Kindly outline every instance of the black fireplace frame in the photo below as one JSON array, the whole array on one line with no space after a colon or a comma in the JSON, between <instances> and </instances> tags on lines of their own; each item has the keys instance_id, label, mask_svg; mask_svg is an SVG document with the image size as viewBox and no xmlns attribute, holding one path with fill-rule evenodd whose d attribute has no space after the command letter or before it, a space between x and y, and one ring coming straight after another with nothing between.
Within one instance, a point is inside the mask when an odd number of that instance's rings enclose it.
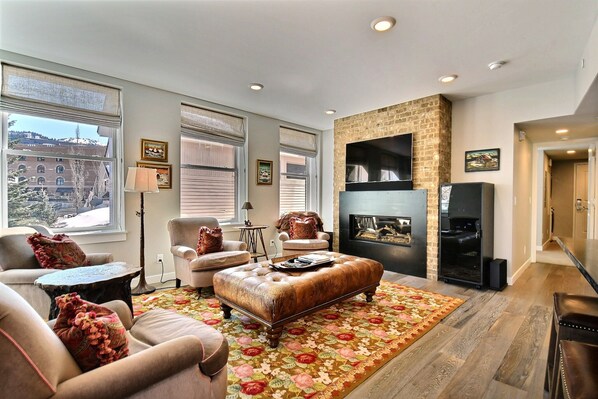
<instances>
[{"instance_id":1,"label":"black fireplace frame","mask_svg":"<svg viewBox=\"0 0 598 399\"><path fill-rule=\"evenodd\" d=\"M339 251L343 253L370 258L381 262L386 270L421 277L426 277L427 269L427 190L391 190L387 191L345 191L339 193ZM411 233L412 237L411 246L393 245L351 238L350 215L398 215L411 217Z\"/></svg>"}]
</instances>

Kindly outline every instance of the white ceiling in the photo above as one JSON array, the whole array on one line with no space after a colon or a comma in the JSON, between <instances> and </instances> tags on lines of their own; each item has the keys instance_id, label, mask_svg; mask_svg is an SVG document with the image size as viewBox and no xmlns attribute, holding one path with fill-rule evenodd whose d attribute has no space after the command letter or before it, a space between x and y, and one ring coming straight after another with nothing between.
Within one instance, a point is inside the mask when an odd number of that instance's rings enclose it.
<instances>
[{"instance_id":1,"label":"white ceiling","mask_svg":"<svg viewBox=\"0 0 598 399\"><path fill-rule=\"evenodd\" d=\"M452 100L563 78L574 74L598 12L598 0L386 0L382 1L332 0L286 1L280 0L150 1L18 1L0 0L0 48L6 50L129 80L319 129L332 129L334 119L442 92ZM397 18L397 26L388 33L376 33L370 29L370 21L385 14ZM459 74L459 79L449 85L438 83L439 75ZM497 60L508 60L508 65L491 72L486 64ZM260 82L266 87L260 93L247 89L250 82ZM338 110L337 115L327 116L323 111L330 108Z\"/></svg>"}]
</instances>

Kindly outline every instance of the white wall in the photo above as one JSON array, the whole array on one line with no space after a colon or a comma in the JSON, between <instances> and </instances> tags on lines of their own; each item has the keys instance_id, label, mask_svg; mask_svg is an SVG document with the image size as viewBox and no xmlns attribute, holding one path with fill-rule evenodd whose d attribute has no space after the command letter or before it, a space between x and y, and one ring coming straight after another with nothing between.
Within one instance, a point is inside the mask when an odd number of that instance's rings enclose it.
<instances>
[{"instance_id":1,"label":"white wall","mask_svg":"<svg viewBox=\"0 0 598 399\"><path fill-rule=\"evenodd\" d=\"M528 264L533 251L532 234L532 194L533 146L526 137L523 141L519 141L519 129L515 127L513 137L514 159L513 182L514 198L518 199L513 204L513 216L512 253L512 264L522 266ZM502 237L495 235L495 242L497 237Z\"/></svg>"},{"instance_id":2,"label":"white wall","mask_svg":"<svg viewBox=\"0 0 598 399\"><path fill-rule=\"evenodd\" d=\"M519 167L516 163L514 155L514 123L572 114L575 107L575 81L571 78L501 92L453 102L451 177L451 182L470 182L481 181L495 184L495 196L494 257L507 259L508 265L508 278L512 277L522 265L520 255L512 256L523 252L523 246L528 242L513 242L514 229L513 222L515 215L514 202L528 201L528 198L515 198L514 182L515 174L514 166ZM464 173L464 152L468 150L486 149L501 148L500 171ZM527 252L531 251L528 243Z\"/></svg>"},{"instance_id":3,"label":"white wall","mask_svg":"<svg viewBox=\"0 0 598 399\"><path fill-rule=\"evenodd\" d=\"M334 214L339 211L333 209L333 204L334 186L333 181L334 159L334 129L324 130L322 134L321 159L321 200L321 217L324 223L324 227L325 231L333 231Z\"/></svg>"},{"instance_id":4,"label":"white wall","mask_svg":"<svg viewBox=\"0 0 598 399\"><path fill-rule=\"evenodd\" d=\"M580 61L579 62L576 77L576 107L579 106L586 95L592 84L596 84L595 80L598 75L598 18L594 25L591 33ZM585 110L590 112L594 112L597 110Z\"/></svg>"},{"instance_id":5,"label":"white wall","mask_svg":"<svg viewBox=\"0 0 598 399\"><path fill-rule=\"evenodd\" d=\"M279 184L278 173L273 173L273 185L256 185L256 159L273 160L274 172L279 168L279 128L281 124L302 129L319 135L320 131L193 98L154 88L13 53L0 51L0 60L108 84L122 88L123 112L124 167L133 166L140 157L140 139L145 137L169 142L168 162L172 165L172 189L145 196L145 250L148 281L160 274L160 265L154 261L157 253L165 254L165 273L173 272L173 265L166 222L171 218L179 216L179 174L180 146L180 102L185 102L217 109L247 118L248 129L247 142L247 175L248 197L254 208L248 215L254 224L265 224L271 226L263 233L266 244L276 235L273 225L279 216ZM139 219L134 215L139 206L139 194L125 193L125 220L127 232L125 241L81 245L86 252L112 252L116 260L139 264ZM238 239L240 233L233 226L225 229L225 239ZM267 251L273 253L275 248L266 247Z\"/></svg>"}]
</instances>

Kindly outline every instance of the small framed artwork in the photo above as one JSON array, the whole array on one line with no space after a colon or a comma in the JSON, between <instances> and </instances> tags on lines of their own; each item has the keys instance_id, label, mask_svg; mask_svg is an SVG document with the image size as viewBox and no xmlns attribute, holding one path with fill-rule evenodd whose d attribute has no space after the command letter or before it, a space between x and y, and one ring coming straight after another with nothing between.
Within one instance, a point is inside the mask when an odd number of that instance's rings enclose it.
<instances>
[{"instance_id":1,"label":"small framed artwork","mask_svg":"<svg viewBox=\"0 0 598 399\"><path fill-rule=\"evenodd\" d=\"M153 168L157 170L157 174L158 186L159 189L172 189L172 183L171 164L158 164L142 162L137 162L136 165L138 167L149 168Z\"/></svg>"},{"instance_id":2,"label":"small framed artwork","mask_svg":"<svg viewBox=\"0 0 598 399\"><path fill-rule=\"evenodd\" d=\"M166 142L147 139L141 138L141 160L149 161L168 162L168 143Z\"/></svg>"},{"instance_id":3,"label":"small framed artwork","mask_svg":"<svg viewBox=\"0 0 598 399\"><path fill-rule=\"evenodd\" d=\"M272 173L273 161L263 160L257 160L257 185L272 185Z\"/></svg>"},{"instance_id":4,"label":"small framed artwork","mask_svg":"<svg viewBox=\"0 0 598 399\"><path fill-rule=\"evenodd\" d=\"M497 171L500 167L500 151L499 147L494 149L490 149L469 151L465 151L465 172L490 171Z\"/></svg>"}]
</instances>

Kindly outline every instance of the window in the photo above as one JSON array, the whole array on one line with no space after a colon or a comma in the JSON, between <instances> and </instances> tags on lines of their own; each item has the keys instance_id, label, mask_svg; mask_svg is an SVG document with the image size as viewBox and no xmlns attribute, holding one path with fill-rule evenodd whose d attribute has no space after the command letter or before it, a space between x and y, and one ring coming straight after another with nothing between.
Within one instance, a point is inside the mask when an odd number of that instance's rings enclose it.
<instances>
[{"instance_id":1,"label":"window","mask_svg":"<svg viewBox=\"0 0 598 399\"><path fill-rule=\"evenodd\" d=\"M75 79L8 65L2 64L2 94L0 109L3 114L2 134L6 139L2 148L4 166L9 178L2 182L8 193L2 205L2 225L15 226L31 224L45 224L56 231L69 231L122 230L122 216L119 212L122 194L117 180L119 163L116 156L120 138L120 90L113 88ZM46 166L36 164L46 160L50 175L53 170L65 176L47 179L36 174L46 173ZM65 163L56 165L53 161Z\"/></svg>"},{"instance_id":2,"label":"window","mask_svg":"<svg viewBox=\"0 0 598 399\"><path fill-rule=\"evenodd\" d=\"M316 136L313 134L283 127L280 127L280 189L279 202L280 213L292 211L298 211L317 210L316 191L316 165L315 158L317 154Z\"/></svg>"},{"instance_id":3,"label":"window","mask_svg":"<svg viewBox=\"0 0 598 399\"><path fill-rule=\"evenodd\" d=\"M189 105L181 104L181 132L180 197L180 213L181 217L198 216L212 216L217 218L220 223L237 223L241 220L239 208L245 193L244 184L245 180L244 153L245 131L243 118Z\"/></svg>"}]
</instances>

